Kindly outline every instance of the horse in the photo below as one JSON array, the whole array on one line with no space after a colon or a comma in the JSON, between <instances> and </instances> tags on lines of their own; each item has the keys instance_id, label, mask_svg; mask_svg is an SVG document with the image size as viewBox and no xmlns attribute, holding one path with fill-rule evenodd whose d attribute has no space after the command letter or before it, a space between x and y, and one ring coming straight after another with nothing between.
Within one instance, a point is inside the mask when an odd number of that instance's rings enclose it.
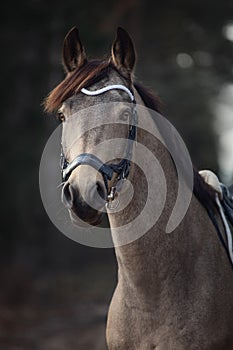
<instances>
[{"instance_id":1,"label":"horse","mask_svg":"<svg viewBox=\"0 0 233 350\"><path fill-rule=\"evenodd\" d=\"M136 57L133 41L124 29L118 27L116 37L112 44L110 57L99 60L88 60L81 42L78 29L74 27L66 35L63 45L63 61L66 77L48 96L45 102L45 110L50 113L56 111L63 124L62 139L62 169L63 177L62 200L65 206L69 210L72 223L77 223L79 219L92 226L100 224L105 207L113 237L118 268L118 281L109 308L106 329L106 337L109 350L145 350L149 349L166 350L216 350L233 349L233 281L232 268L223 245L219 240L213 220L222 232L224 228L215 203L215 192L192 167L193 184L189 205L185 214L170 234L166 233L167 224L177 199L179 182L177 170L168 148L160 137L156 137L137 126L141 119L145 120L145 113L138 106L142 106L160 112L160 101L149 89L134 81L134 72ZM154 224L143 235L124 244L117 244L117 228L123 227L123 237L135 237L128 223L140 214L148 195L149 187L142 170L133 160L139 151L140 144L150 151L160 163L166 178L166 195L164 199L160 186L161 171L153 165L149 158L143 159L147 176L156 192L151 202L149 215L153 216L160 207L161 201L164 201L163 209ZM123 210L111 210L117 200L121 203L121 190L118 184L124 182L132 185L134 190L131 198ZM106 106L103 110L114 117L114 125L101 122L104 114L96 107L102 104ZM162 133L148 112L146 118L151 128L156 128L158 135ZM113 140L111 147L97 147L108 140ZM109 162L112 148L116 149L114 162ZM84 111L84 118L78 118L80 109ZM126 185L123 195L130 191L130 186ZM97 120L101 123L92 128L92 123ZM92 108L92 113L87 113L88 107ZM186 186L184 181L181 190ZM81 135L77 141L77 133ZM96 148L100 152L96 156Z\"/></svg>"}]
</instances>

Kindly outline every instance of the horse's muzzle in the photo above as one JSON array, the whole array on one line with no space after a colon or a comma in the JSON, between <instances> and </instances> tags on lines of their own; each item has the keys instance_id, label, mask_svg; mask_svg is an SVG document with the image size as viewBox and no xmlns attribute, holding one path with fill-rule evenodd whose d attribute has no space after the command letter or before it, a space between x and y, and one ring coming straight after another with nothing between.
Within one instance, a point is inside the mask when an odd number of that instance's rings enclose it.
<instances>
[{"instance_id":1,"label":"horse's muzzle","mask_svg":"<svg viewBox=\"0 0 233 350\"><path fill-rule=\"evenodd\" d=\"M64 205L68 209L72 212L72 216L76 216L83 221L92 225L96 225L100 223L102 216L102 210L106 203L107 194L106 189L104 183L97 181L94 183L90 183L87 188L86 188L81 191L76 186L68 181L63 186L61 198Z\"/></svg>"}]
</instances>

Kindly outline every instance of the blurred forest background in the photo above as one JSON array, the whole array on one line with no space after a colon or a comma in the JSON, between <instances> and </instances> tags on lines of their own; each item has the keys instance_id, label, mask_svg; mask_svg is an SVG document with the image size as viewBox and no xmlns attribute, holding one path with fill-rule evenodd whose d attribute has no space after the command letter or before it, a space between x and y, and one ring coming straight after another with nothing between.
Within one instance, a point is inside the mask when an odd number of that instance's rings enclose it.
<instances>
[{"instance_id":1,"label":"blurred forest background","mask_svg":"<svg viewBox=\"0 0 233 350\"><path fill-rule=\"evenodd\" d=\"M176 127L186 142L196 168L210 168L214 170L230 183L233 179L233 133L233 87L233 2L229 0L220 1L214 0L170 0L156 1L150 0L86 1L74 0L60 1L26 0L6 2L1 12L1 100L2 111L1 134L1 160L2 184L0 250L0 350L21 350L106 349L104 335L107 308L116 282L116 266L113 249L95 249L79 245L58 232L45 213L40 197L38 179L40 158L46 141L57 124L54 118L45 116L41 105L46 95L64 76L61 64L61 49L64 36L72 26L77 25L89 57L101 57L108 52L118 24L128 30L134 40L138 55L136 78L154 89L164 102L164 113Z\"/></svg>"}]
</instances>

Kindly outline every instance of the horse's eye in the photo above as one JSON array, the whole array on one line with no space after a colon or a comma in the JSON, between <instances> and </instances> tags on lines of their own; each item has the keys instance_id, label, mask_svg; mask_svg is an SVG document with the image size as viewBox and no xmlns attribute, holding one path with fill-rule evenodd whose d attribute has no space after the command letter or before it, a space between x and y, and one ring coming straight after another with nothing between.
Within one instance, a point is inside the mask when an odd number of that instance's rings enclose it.
<instances>
[{"instance_id":1,"label":"horse's eye","mask_svg":"<svg viewBox=\"0 0 233 350\"><path fill-rule=\"evenodd\" d=\"M120 119L123 121L128 121L130 116L130 115L129 111L125 111L121 114Z\"/></svg>"},{"instance_id":2,"label":"horse's eye","mask_svg":"<svg viewBox=\"0 0 233 350\"><path fill-rule=\"evenodd\" d=\"M65 117L63 113L62 112L58 112L57 115L57 119L58 117L59 121L64 122L65 121Z\"/></svg>"}]
</instances>

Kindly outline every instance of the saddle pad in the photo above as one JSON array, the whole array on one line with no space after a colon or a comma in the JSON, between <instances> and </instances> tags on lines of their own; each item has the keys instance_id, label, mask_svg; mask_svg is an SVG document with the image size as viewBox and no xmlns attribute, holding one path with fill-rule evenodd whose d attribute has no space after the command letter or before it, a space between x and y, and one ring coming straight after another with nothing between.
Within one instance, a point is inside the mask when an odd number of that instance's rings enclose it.
<instances>
[{"instance_id":1,"label":"saddle pad","mask_svg":"<svg viewBox=\"0 0 233 350\"><path fill-rule=\"evenodd\" d=\"M220 199L222 198L222 190L220 182L216 174L209 170L202 170L198 172L201 175L205 182L209 184L219 195Z\"/></svg>"}]
</instances>

